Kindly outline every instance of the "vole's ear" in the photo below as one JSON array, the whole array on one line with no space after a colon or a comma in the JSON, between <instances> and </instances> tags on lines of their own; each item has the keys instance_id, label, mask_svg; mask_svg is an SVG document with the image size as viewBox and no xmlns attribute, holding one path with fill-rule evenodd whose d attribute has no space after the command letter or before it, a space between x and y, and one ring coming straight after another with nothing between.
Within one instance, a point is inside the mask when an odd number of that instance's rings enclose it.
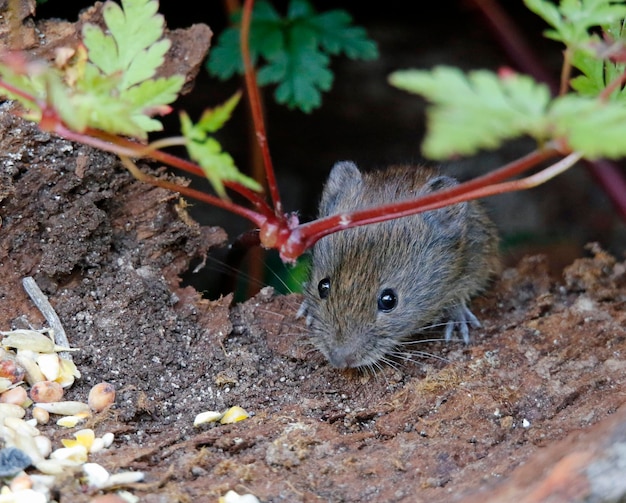
<instances>
[{"instance_id":1,"label":"vole's ear","mask_svg":"<svg viewBox=\"0 0 626 503\"><path fill-rule=\"evenodd\" d=\"M319 207L319 212L320 216L326 216L335 213L339 201L346 197L350 197L358 191L362 183L362 176L355 163L348 161L339 161L333 166L323 190Z\"/></svg>"},{"instance_id":2,"label":"vole's ear","mask_svg":"<svg viewBox=\"0 0 626 503\"><path fill-rule=\"evenodd\" d=\"M461 230L468 211L468 203L464 202L457 204L446 206L436 210L429 211L424 213L424 218L428 221L434 224L438 224L443 229L447 229L453 233ZM425 193L435 192L441 190L453 187L459 184L457 180L451 177L442 175L443 176L437 176L429 180L426 184Z\"/></svg>"}]
</instances>

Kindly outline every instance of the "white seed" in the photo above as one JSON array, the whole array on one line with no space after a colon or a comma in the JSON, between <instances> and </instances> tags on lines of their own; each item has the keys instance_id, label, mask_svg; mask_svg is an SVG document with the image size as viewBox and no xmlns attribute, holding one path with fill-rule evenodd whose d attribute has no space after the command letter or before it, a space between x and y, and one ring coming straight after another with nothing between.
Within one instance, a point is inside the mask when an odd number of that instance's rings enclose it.
<instances>
[{"instance_id":1,"label":"white seed","mask_svg":"<svg viewBox=\"0 0 626 503\"><path fill-rule=\"evenodd\" d=\"M78 465L68 462L64 460L55 459L47 459L41 460L34 465L36 469L44 474L51 475L56 475L65 474L72 469L76 469Z\"/></svg>"},{"instance_id":2,"label":"white seed","mask_svg":"<svg viewBox=\"0 0 626 503\"><path fill-rule=\"evenodd\" d=\"M84 446L80 445L76 445L71 447L65 447L59 448L53 451L50 455L50 459L60 460L74 464L81 464L81 465L87 461L88 454L87 450Z\"/></svg>"},{"instance_id":3,"label":"white seed","mask_svg":"<svg viewBox=\"0 0 626 503\"><path fill-rule=\"evenodd\" d=\"M49 421L49 412L44 409L40 407L34 407L31 412L34 419L36 419L37 423L40 424L47 424Z\"/></svg>"},{"instance_id":4,"label":"white seed","mask_svg":"<svg viewBox=\"0 0 626 503\"><path fill-rule=\"evenodd\" d=\"M59 377L61 369L60 365L59 356L55 353L42 353L37 356L36 361L47 380L51 381L55 381Z\"/></svg>"},{"instance_id":5,"label":"white seed","mask_svg":"<svg viewBox=\"0 0 626 503\"><path fill-rule=\"evenodd\" d=\"M111 446L114 440L114 434L110 432L106 432L102 437L103 443L104 443L104 447L107 448Z\"/></svg>"},{"instance_id":6,"label":"white seed","mask_svg":"<svg viewBox=\"0 0 626 503\"><path fill-rule=\"evenodd\" d=\"M23 418L25 415L25 410L21 406L9 403L0 403L0 424L4 424L4 418L11 417Z\"/></svg>"},{"instance_id":7,"label":"white seed","mask_svg":"<svg viewBox=\"0 0 626 503\"><path fill-rule=\"evenodd\" d=\"M92 387L88 396L88 403L90 408L96 412L100 412L115 402L115 387L111 384L106 382L102 382Z\"/></svg>"},{"instance_id":8,"label":"white seed","mask_svg":"<svg viewBox=\"0 0 626 503\"><path fill-rule=\"evenodd\" d=\"M2 393L9 389L13 383L12 384L11 380L5 377L0 377L0 393Z\"/></svg>"},{"instance_id":9,"label":"white seed","mask_svg":"<svg viewBox=\"0 0 626 503\"><path fill-rule=\"evenodd\" d=\"M196 415L194 421L193 426L199 426L199 425L217 421L221 419L223 415L222 413L215 411L206 411Z\"/></svg>"},{"instance_id":10,"label":"white seed","mask_svg":"<svg viewBox=\"0 0 626 503\"><path fill-rule=\"evenodd\" d=\"M8 417L4 419L4 425L12 429L19 435L29 435L33 437L40 434L38 429L28 424L27 422L20 418L12 417Z\"/></svg>"},{"instance_id":11,"label":"white seed","mask_svg":"<svg viewBox=\"0 0 626 503\"><path fill-rule=\"evenodd\" d=\"M72 360L65 358L59 358L60 366L60 376L55 380L65 388L71 386L74 382L76 378L80 378L81 374Z\"/></svg>"},{"instance_id":12,"label":"white seed","mask_svg":"<svg viewBox=\"0 0 626 503\"><path fill-rule=\"evenodd\" d=\"M250 494L240 495L236 492L230 489L224 496L219 498L219 503L260 503L258 499L255 495Z\"/></svg>"},{"instance_id":13,"label":"white seed","mask_svg":"<svg viewBox=\"0 0 626 503\"><path fill-rule=\"evenodd\" d=\"M30 475L33 485L33 489L43 493L50 491L48 490L58 484L58 480L53 476L34 473Z\"/></svg>"},{"instance_id":14,"label":"white seed","mask_svg":"<svg viewBox=\"0 0 626 503\"><path fill-rule=\"evenodd\" d=\"M76 415L80 413L89 412L89 407L86 403L75 401L60 401L62 402L40 403L36 403L35 406L42 408L50 413L62 415Z\"/></svg>"},{"instance_id":15,"label":"white seed","mask_svg":"<svg viewBox=\"0 0 626 503\"><path fill-rule=\"evenodd\" d=\"M26 349L41 353L49 353L55 351L55 344L51 339L40 332L29 330L16 330L8 332L0 332L0 334L5 336L2 340L2 346L19 349Z\"/></svg>"},{"instance_id":16,"label":"white seed","mask_svg":"<svg viewBox=\"0 0 626 503\"><path fill-rule=\"evenodd\" d=\"M48 457L52 451L52 444L50 438L43 435L38 435L34 437L35 443L39 451L43 458Z\"/></svg>"},{"instance_id":17,"label":"white seed","mask_svg":"<svg viewBox=\"0 0 626 503\"><path fill-rule=\"evenodd\" d=\"M25 371L25 377L28 384L33 385L38 382L46 380L44 375L34 359L36 355L29 351L19 351L16 357L17 362Z\"/></svg>"},{"instance_id":18,"label":"white seed","mask_svg":"<svg viewBox=\"0 0 626 503\"><path fill-rule=\"evenodd\" d=\"M127 472L122 472L110 475L108 480L104 487L108 487L121 486L136 483L142 481L146 475L142 472L133 472L129 471Z\"/></svg>"},{"instance_id":19,"label":"white seed","mask_svg":"<svg viewBox=\"0 0 626 503\"><path fill-rule=\"evenodd\" d=\"M0 501L7 501L11 503L47 503L47 497L42 493L35 491L32 489L25 489L14 493L10 495L10 499L4 499Z\"/></svg>"},{"instance_id":20,"label":"white seed","mask_svg":"<svg viewBox=\"0 0 626 503\"><path fill-rule=\"evenodd\" d=\"M35 464L44 459L44 456L42 456L37 445L36 437L29 435L15 435L10 439L5 436L5 439L7 446L13 446L21 450L28 455L34 464Z\"/></svg>"},{"instance_id":21,"label":"white seed","mask_svg":"<svg viewBox=\"0 0 626 503\"><path fill-rule=\"evenodd\" d=\"M95 463L85 463L82 467L83 471L86 476L88 485L95 488L102 488L110 478L110 475L106 469L99 464Z\"/></svg>"},{"instance_id":22,"label":"white seed","mask_svg":"<svg viewBox=\"0 0 626 503\"><path fill-rule=\"evenodd\" d=\"M105 447L103 438L99 437L95 438L94 439L91 446L89 450L90 453L94 453L103 450Z\"/></svg>"}]
</instances>

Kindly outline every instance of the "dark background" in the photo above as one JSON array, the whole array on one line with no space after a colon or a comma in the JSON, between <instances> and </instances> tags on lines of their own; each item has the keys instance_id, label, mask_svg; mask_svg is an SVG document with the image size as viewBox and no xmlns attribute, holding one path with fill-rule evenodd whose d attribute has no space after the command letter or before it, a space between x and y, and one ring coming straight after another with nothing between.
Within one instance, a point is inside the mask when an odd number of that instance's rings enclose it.
<instances>
[{"instance_id":1,"label":"dark background","mask_svg":"<svg viewBox=\"0 0 626 503\"><path fill-rule=\"evenodd\" d=\"M388 75L397 69L426 68L441 64L458 66L465 70L481 68L494 69L505 66L516 68L517 62L509 59L474 2L449 0L437 2L375 2L311 0L317 11L340 8L349 11L357 25L363 26L379 46L380 57L373 61L352 61L342 57L334 58L332 63L335 79L333 89L324 95L322 106L309 115L274 104L271 87L263 91L269 144L285 207L289 211L298 211L302 221L312 220L323 183L334 162L349 159L366 169L397 163L421 163L420 142L424 132L425 102L418 97L391 87L387 82ZM625 238L624 225L604 193L581 165L541 187L522 193L492 197L485 201L503 236L503 256L507 264L515 263L524 253L546 253L556 274L573 259L584 254L584 244L595 239L619 257L623 255ZM544 23L517 1L500 3L553 79L558 79L561 61L561 46L543 37ZM199 21L209 25L214 32L213 44L228 22L222 2L163 1L159 7L170 28L186 27ZM243 85L238 77L222 83L202 70L193 93L181 98L174 106L197 118L203 108L218 105ZM443 168L462 179L467 179L502 165L532 150L532 143L521 139L508 144L497 152L486 152L471 158L445 164ZM250 162L250 138L246 107L240 105L231 121L217 136L242 170L247 172ZM195 203L190 211L200 223L223 226L232 238L251 228L247 221L211 207ZM93 3L50 0L38 8L38 18L58 17L74 21L80 9ZM218 293L214 261L201 272L188 275L185 279L214 298ZM179 124L175 113L165 123L169 133L175 134ZM280 263L272 252L265 255L273 272L281 269ZM287 2L277 0L274 4L282 13ZM213 258L222 261L225 253L219 250ZM197 187L207 187L201 180L194 180ZM272 273L262 281L272 281Z\"/></svg>"}]
</instances>

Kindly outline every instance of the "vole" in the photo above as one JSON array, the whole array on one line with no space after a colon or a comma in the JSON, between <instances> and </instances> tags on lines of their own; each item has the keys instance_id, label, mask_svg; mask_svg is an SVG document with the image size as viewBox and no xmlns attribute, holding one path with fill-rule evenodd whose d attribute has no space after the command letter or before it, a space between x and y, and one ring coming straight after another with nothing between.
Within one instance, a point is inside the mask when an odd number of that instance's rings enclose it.
<instances>
[{"instance_id":1,"label":"vole","mask_svg":"<svg viewBox=\"0 0 626 503\"><path fill-rule=\"evenodd\" d=\"M465 343L469 343L469 326L480 327L480 322L467 306L470 298L482 291L499 268L497 230L478 201L471 201L388 221L343 230L321 238L312 248L309 278L305 286L300 315L306 315L314 345L334 367L342 368L378 366L395 354L403 356L402 343L432 325L442 323L446 341L451 340L454 331L458 331ZM410 199L458 184L454 178L440 174L436 168L417 166L395 166L382 170L361 172L353 162L343 161L335 164L323 189L319 209L319 217L350 212L395 201Z\"/></svg>"}]
</instances>

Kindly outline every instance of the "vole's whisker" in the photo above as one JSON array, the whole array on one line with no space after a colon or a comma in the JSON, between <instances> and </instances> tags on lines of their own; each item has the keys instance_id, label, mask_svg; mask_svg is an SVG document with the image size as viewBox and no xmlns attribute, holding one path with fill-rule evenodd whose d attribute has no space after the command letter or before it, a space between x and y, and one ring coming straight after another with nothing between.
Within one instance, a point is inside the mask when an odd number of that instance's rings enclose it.
<instances>
[{"instance_id":1,"label":"vole's whisker","mask_svg":"<svg viewBox=\"0 0 626 503\"><path fill-rule=\"evenodd\" d=\"M288 284L278 272L266 262L265 266L267 270L280 284L284 288L285 292L291 293L295 293ZM293 278L293 276L291 272L287 266L284 266L284 270Z\"/></svg>"},{"instance_id":2,"label":"vole's whisker","mask_svg":"<svg viewBox=\"0 0 626 503\"><path fill-rule=\"evenodd\" d=\"M428 343L445 342L445 338L441 337L441 338L418 339L409 339L401 341L400 340L397 344L400 346L408 346L426 343Z\"/></svg>"},{"instance_id":3,"label":"vole's whisker","mask_svg":"<svg viewBox=\"0 0 626 503\"><path fill-rule=\"evenodd\" d=\"M431 353L419 351L413 352L414 351L409 352L396 351L389 354L397 359L405 362L414 363L422 363L417 360L417 358L430 359L434 359L445 362L445 363L449 363L449 360L444 357Z\"/></svg>"},{"instance_id":4,"label":"vole's whisker","mask_svg":"<svg viewBox=\"0 0 626 503\"><path fill-rule=\"evenodd\" d=\"M396 361L386 356L383 356L378 360L368 365L368 367L375 367L376 371L374 375L377 377L379 376L376 374L382 375L385 381L386 385L389 385L389 381L387 378L383 365L386 365L390 367L395 370L399 370L399 367Z\"/></svg>"}]
</instances>

